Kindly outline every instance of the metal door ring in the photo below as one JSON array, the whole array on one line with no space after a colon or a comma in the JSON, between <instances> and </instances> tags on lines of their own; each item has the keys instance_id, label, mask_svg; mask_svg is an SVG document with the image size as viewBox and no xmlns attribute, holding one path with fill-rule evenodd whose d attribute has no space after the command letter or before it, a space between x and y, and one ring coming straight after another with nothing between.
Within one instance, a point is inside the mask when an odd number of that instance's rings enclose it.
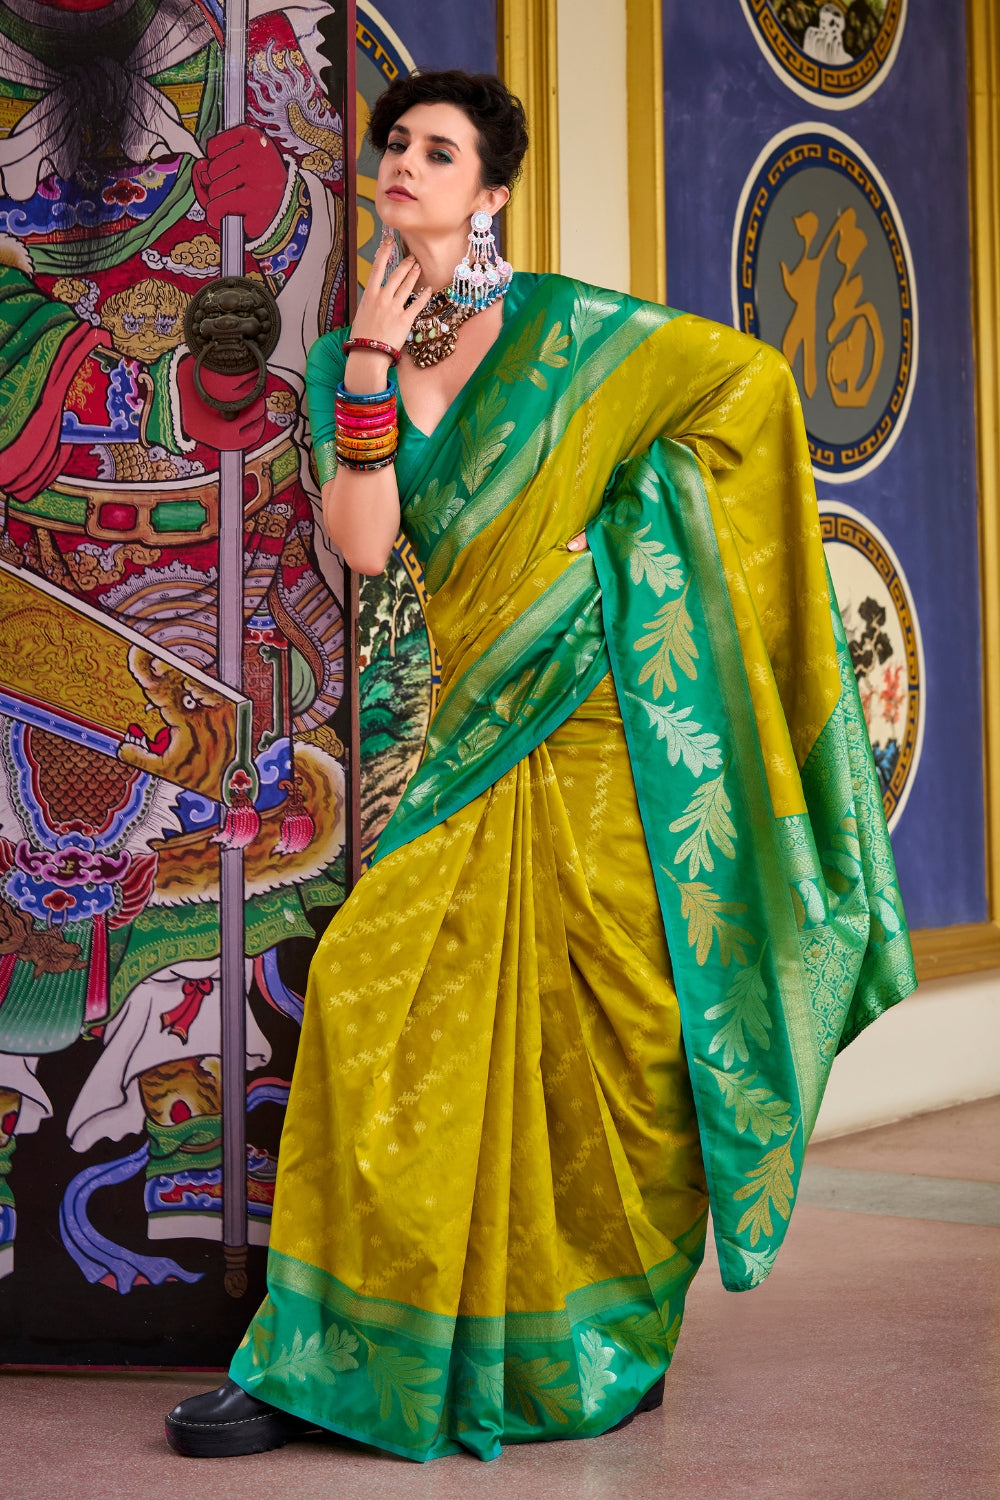
<instances>
[{"instance_id":1,"label":"metal door ring","mask_svg":"<svg viewBox=\"0 0 1000 1500\"><path fill-rule=\"evenodd\" d=\"M185 341L195 357L194 382L197 393L204 402L230 420L257 400L265 388L267 376L267 360L277 344L280 331L280 316L275 298L261 282L248 277L223 277L206 285L193 297L186 310L184 320ZM228 400L212 396L205 388L201 371L203 365L214 373L235 376L257 372L252 392L243 397Z\"/></svg>"}]
</instances>

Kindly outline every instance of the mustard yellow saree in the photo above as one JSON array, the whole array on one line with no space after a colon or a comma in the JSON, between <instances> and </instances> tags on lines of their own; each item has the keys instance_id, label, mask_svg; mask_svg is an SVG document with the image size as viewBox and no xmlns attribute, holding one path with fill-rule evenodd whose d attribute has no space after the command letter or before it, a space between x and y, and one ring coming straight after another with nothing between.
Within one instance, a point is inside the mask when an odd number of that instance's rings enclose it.
<instances>
[{"instance_id":1,"label":"mustard yellow saree","mask_svg":"<svg viewBox=\"0 0 1000 1500\"><path fill-rule=\"evenodd\" d=\"M738 1291L768 1275L787 1227L803 1156L835 1051L914 986L911 955L864 720L824 561L806 441L790 371L773 350L731 330L559 277L515 276L500 338L430 438L402 417L398 471L404 523L432 593L427 619L444 662L442 696L421 762L363 878L323 938L312 967L298 1059L282 1142L265 1299L230 1372L253 1395L333 1430L419 1460L464 1448L490 1459L503 1443L599 1434L621 1421L670 1364L688 1285L702 1257L709 1202L723 1279ZM333 392L344 367L341 332L319 340L308 365L311 417L321 476L331 473ZM569 553L565 542L586 527L589 552Z\"/></svg>"}]
</instances>

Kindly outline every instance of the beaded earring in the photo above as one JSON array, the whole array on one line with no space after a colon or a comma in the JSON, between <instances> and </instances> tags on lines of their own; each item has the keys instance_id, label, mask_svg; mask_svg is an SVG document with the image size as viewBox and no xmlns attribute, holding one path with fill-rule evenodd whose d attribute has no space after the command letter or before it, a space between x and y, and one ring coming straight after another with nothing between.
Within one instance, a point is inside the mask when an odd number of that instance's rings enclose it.
<instances>
[{"instance_id":1,"label":"beaded earring","mask_svg":"<svg viewBox=\"0 0 1000 1500\"><path fill-rule=\"evenodd\" d=\"M492 217L484 210L478 210L472 214L467 253L461 262L455 269L449 293L450 301L457 307L470 307L475 311L480 311L505 294L509 287L513 272L512 266L499 255L492 229Z\"/></svg>"}]
</instances>

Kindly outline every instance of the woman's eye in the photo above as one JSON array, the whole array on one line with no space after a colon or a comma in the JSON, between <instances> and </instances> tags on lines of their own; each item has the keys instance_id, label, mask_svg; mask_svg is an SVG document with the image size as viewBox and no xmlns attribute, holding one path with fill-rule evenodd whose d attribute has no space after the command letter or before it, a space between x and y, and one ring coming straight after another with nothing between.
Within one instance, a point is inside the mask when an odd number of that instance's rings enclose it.
<instances>
[{"instance_id":1,"label":"woman's eye","mask_svg":"<svg viewBox=\"0 0 1000 1500\"><path fill-rule=\"evenodd\" d=\"M440 150L436 150L430 154L433 160L449 164L452 162L452 158L445 152Z\"/></svg>"},{"instance_id":2,"label":"woman's eye","mask_svg":"<svg viewBox=\"0 0 1000 1500\"><path fill-rule=\"evenodd\" d=\"M405 144L399 140L393 140L388 143L386 152L397 153L405 150Z\"/></svg>"}]
</instances>

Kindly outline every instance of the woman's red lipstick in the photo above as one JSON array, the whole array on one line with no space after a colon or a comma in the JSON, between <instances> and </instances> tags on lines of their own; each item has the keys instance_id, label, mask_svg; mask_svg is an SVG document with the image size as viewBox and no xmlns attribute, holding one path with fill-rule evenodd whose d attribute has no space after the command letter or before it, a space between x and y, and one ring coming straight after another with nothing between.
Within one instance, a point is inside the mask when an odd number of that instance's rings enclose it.
<instances>
[{"instance_id":1,"label":"woman's red lipstick","mask_svg":"<svg viewBox=\"0 0 1000 1500\"><path fill-rule=\"evenodd\" d=\"M400 185L395 185L386 190L386 196L391 197L400 197L412 201L416 201L414 195Z\"/></svg>"}]
</instances>

